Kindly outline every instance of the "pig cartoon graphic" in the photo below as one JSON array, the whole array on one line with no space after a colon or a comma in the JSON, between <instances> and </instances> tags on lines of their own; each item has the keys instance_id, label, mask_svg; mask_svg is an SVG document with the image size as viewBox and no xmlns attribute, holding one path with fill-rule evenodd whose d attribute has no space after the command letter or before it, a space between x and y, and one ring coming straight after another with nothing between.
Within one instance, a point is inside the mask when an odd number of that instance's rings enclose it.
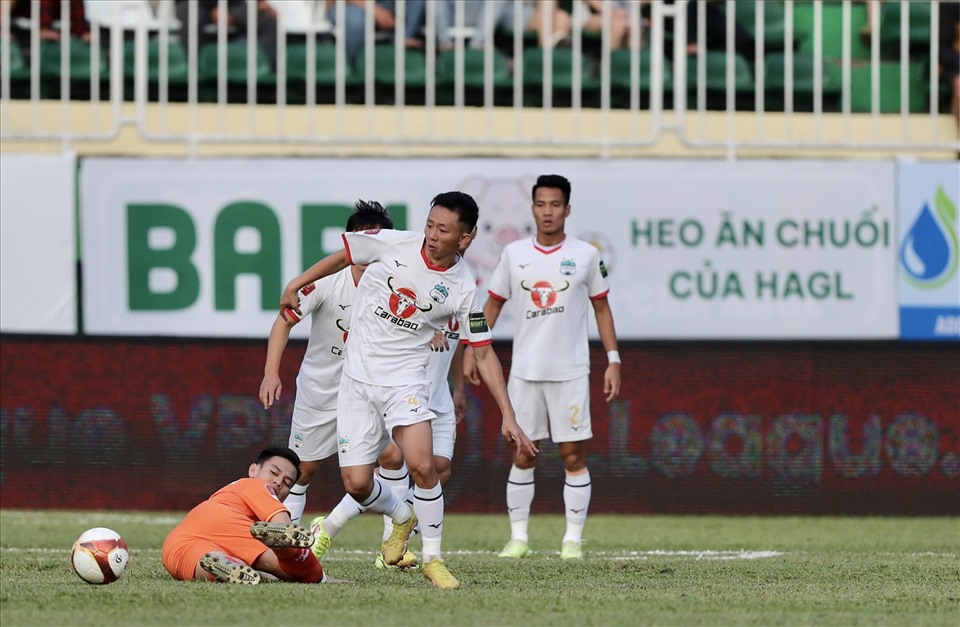
<instances>
[{"instance_id":1,"label":"pig cartoon graphic","mask_svg":"<svg viewBox=\"0 0 960 627\"><path fill-rule=\"evenodd\" d=\"M473 196L480 208L477 236L465 255L478 276L478 285L484 290L505 246L518 239L532 236L535 232L535 225L531 210L532 202L532 188L536 181L536 175L524 174L513 177L496 177L490 178L478 174L470 176L459 183L458 189Z\"/></svg>"}]
</instances>

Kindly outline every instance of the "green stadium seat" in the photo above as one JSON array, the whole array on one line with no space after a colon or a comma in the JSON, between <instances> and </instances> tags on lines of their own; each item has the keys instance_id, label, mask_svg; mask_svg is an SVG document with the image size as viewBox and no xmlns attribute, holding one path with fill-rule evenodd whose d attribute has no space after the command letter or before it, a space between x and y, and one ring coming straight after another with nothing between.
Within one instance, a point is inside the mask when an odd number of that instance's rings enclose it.
<instances>
[{"instance_id":1,"label":"green stadium seat","mask_svg":"<svg viewBox=\"0 0 960 627\"><path fill-rule=\"evenodd\" d=\"M9 63L10 78L11 82L18 81L29 80L30 76L30 69L19 46L16 42L10 40ZM0 67L2 67L3 57L0 53ZM5 44L8 42L2 42Z\"/></svg>"},{"instance_id":2,"label":"green stadium seat","mask_svg":"<svg viewBox=\"0 0 960 627\"><path fill-rule=\"evenodd\" d=\"M187 89L189 78L189 69L187 51L177 40L172 39L168 41L167 60L167 69L168 99L175 101L185 101L187 96ZM159 39L150 39L147 44L147 79L148 99L155 100L159 98L160 74L160 62L161 58L160 43ZM124 43L124 77L126 98L132 100L134 93L134 83L136 68L136 46L135 41L131 40Z\"/></svg>"},{"instance_id":3,"label":"green stadium seat","mask_svg":"<svg viewBox=\"0 0 960 627\"><path fill-rule=\"evenodd\" d=\"M881 47L894 52L899 47L901 26L901 2L888 0L880 3L880 30L879 34ZM924 0L912 0L909 4L909 25L908 30L909 44L912 46L929 47L931 31L930 32L931 7L930 3Z\"/></svg>"},{"instance_id":4,"label":"green stadium seat","mask_svg":"<svg viewBox=\"0 0 960 627\"><path fill-rule=\"evenodd\" d=\"M880 87L879 92L879 105L880 113L900 113L901 90L900 65L899 61L882 61L879 68ZM908 100L910 113L922 113L928 111L928 94L929 66L925 59L909 63L908 86ZM872 68L867 65L852 67L851 72L851 111L855 113L871 113L871 86Z\"/></svg>"},{"instance_id":5,"label":"green stadium seat","mask_svg":"<svg viewBox=\"0 0 960 627\"><path fill-rule=\"evenodd\" d=\"M242 102L246 100L247 77L247 41L243 40L227 41L225 49L226 59L226 77L229 102ZM201 99L207 101L216 101L218 85L218 45L214 41L201 46L198 57L200 91ZM276 84L276 77L270 66L266 53L257 45L254 72L258 89L258 101L267 102Z\"/></svg>"},{"instance_id":6,"label":"green stadium seat","mask_svg":"<svg viewBox=\"0 0 960 627\"><path fill-rule=\"evenodd\" d=\"M642 56L628 49L611 50L610 57L611 106L618 108L628 108L630 104L631 78L631 64L633 59L639 57L639 85L640 107L648 107L651 84L651 61L649 51L644 49ZM672 91L673 82L671 64L665 61L663 68L663 88L666 93Z\"/></svg>"},{"instance_id":7,"label":"green stadium seat","mask_svg":"<svg viewBox=\"0 0 960 627\"><path fill-rule=\"evenodd\" d=\"M706 82L706 101L705 108L710 109L726 109L726 63L727 57L725 51L706 51L704 55ZM739 54L734 54L734 76L733 87L736 93L736 109L752 108L755 88L751 67L748 61ZM688 108L698 107L697 98L697 77L698 55L688 55L687 60L687 76Z\"/></svg>"},{"instance_id":8,"label":"green stadium seat","mask_svg":"<svg viewBox=\"0 0 960 627\"><path fill-rule=\"evenodd\" d=\"M570 47L552 48L553 106L570 106L572 102L574 65L574 52ZM543 106L543 87L545 79L544 70L545 52L544 48L528 48L523 52L524 103L529 106ZM595 75L588 57L581 55L581 98L584 106L596 106L599 100L600 81Z\"/></svg>"},{"instance_id":9,"label":"green stadium seat","mask_svg":"<svg viewBox=\"0 0 960 627\"><path fill-rule=\"evenodd\" d=\"M813 54L796 53L793 58L793 81L794 111L812 111L815 98L814 72L815 64ZM765 58L764 75L765 96L768 110L784 110L786 79L785 73L786 59L784 54L774 53ZM822 65L822 94L824 110L837 110L842 87L842 79L838 65L825 61Z\"/></svg>"},{"instance_id":10,"label":"green stadium seat","mask_svg":"<svg viewBox=\"0 0 960 627\"><path fill-rule=\"evenodd\" d=\"M763 40L766 50L777 51L782 50L786 41L785 28L785 7L782 0L763 0L764 26ZM739 0L736 5L735 20L756 38L756 19L757 7L754 0ZM794 40L796 46L804 39L802 35L799 40L795 31Z\"/></svg>"},{"instance_id":11,"label":"green stadium seat","mask_svg":"<svg viewBox=\"0 0 960 627\"><path fill-rule=\"evenodd\" d=\"M102 97L107 95L105 89L110 77L108 55L102 51L99 56L99 76L93 77L92 54L91 46L78 38L70 37L67 42L69 54L69 76L71 99L89 99L91 92L91 80L100 81ZM45 98L61 98L61 59L62 41L42 41L40 48L41 95Z\"/></svg>"},{"instance_id":12,"label":"green stadium seat","mask_svg":"<svg viewBox=\"0 0 960 627\"><path fill-rule=\"evenodd\" d=\"M399 79L396 70L397 50L393 42L374 46L374 78L376 85L376 102L383 104L394 102ZM421 104L425 101L426 71L426 57L422 50L405 48L403 58L403 74L404 102L410 104ZM365 54L361 53L356 62L355 77L358 84L363 85L366 79L367 63Z\"/></svg>"},{"instance_id":13,"label":"green stadium seat","mask_svg":"<svg viewBox=\"0 0 960 627\"><path fill-rule=\"evenodd\" d=\"M313 79L316 86L316 103L335 103L337 76L335 45L327 43L316 43L314 54L314 74ZM288 102L301 104L305 102L308 77L307 72L307 44L302 42L288 44L286 51L287 97ZM344 82L346 89L346 101L351 102L356 99L356 89L362 82L362 77L352 70L348 61L344 67Z\"/></svg>"},{"instance_id":14,"label":"green stadium seat","mask_svg":"<svg viewBox=\"0 0 960 627\"><path fill-rule=\"evenodd\" d=\"M463 55L464 101L467 105L480 106L484 104L484 83L486 63L485 50L465 49ZM457 55L453 49L441 53L437 59L437 100L439 104L449 105L455 102L455 85L457 69ZM493 50L493 60L492 77L494 92L494 104L509 104L512 94L513 79L509 61L501 51Z\"/></svg>"}]
</instances>

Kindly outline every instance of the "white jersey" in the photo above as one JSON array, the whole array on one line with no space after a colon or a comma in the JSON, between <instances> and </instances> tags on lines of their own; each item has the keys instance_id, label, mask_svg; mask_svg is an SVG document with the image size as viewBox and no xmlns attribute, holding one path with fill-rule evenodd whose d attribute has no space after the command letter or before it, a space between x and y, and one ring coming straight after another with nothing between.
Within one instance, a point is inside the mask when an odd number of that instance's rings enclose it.
<instances>
[{"instance_id":1,"label":"white jersey","mask_svg":"<svg viewBox=\"0 0 960 627\"><path fill-rule=\"evenodd\" d=\"M430 384L427 368L431 353L428 344L434 333L442 329L452 317L456 319L467 340L474 345L490 344L492 340L479 300L474 274L461 257L449 268L438 268L430 264L423 250L424 234L407 231L384 230L377 232L343 234L348 261L353 264L369 264L359 283L350 326L351 332L345 356L344 372L357 381L380 386L398 386L416 383Z\"/></svg>"},{"instance_id":2,"label":"white jersey","mask_svg":"<svg viewBox=\"0 0 960 627\"><path fill-rule=\"evenodd\" d=\"M353 303L357 289L350 267L310 284L299 290L300 308L304 316L311 315L311 329L307 347L297 378L297 400L308 408L319 410L336 410L336 401L343 364L344 347L349 329Z\"/></svg>"},{"instance_id":3,"label":"white jersey","mask_svg":"<svg viewBox=\"0 0 960 627\"><path fill-rule=\"evenodd\" d=\"M512 299L515 318L511 375L530 381L563 381L589 374L589 354L587 318L591 300L605 297L609 290L599 251L588 242L569 236L558 246L548 248L538 245L534 236L508 244L505 248L489 282L489 296L502 301Z\"/></svg>"},{"instance_id":4,"label":"white jersey","mask_svg":"<svg viewBox=\"0 0 960 627\"><path fill-rule=\"evenodd\" d=\"M449 350L431 353L428 368L428 374L431 384L428 408L436 412L449 412L455 409L448 379L448 375L452 361L460 340L460 324L456 318L450 318L440 331L445 335L449 344Z\"/></svg>"}]
</instances>

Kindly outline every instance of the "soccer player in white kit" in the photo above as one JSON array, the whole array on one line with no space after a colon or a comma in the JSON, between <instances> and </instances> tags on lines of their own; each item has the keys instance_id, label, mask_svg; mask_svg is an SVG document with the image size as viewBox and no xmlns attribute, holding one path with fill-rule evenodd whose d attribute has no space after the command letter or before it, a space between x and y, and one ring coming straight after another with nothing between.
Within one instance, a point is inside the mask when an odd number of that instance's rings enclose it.
<instances>
[{"instance_id":1,"label":"soccer player in white kit","mask_svg":"<svg viewBox=\"0 0 960 627\"><path fill-rule=\"evenodd\" d=\"M565 234L565 220L571 212L569 180L559 175L542 175L534 185L532 210L537 230L535 236L507 244L490 279L484 313L492 328L507 300L512 299L515 328L508 390L522 430L535 442L549 436L556 443L565 469L564 498L567 528L561 544L561 559L582 559L582 533L591 497L591 486L585 444L592 436L589 396L588 302L593 308L601 341L610 361L604 375L604 392L608 403L618 396L620 384L620 363L613 317L607 298L606 272L595 246ZM517 446L505 493L512 537L498 556L517 559L529 555L528 524L534 492L534 473L538 459ZM463 366L468 379L474 379L469 353Z\"/></svg>"},{"instance_id":2,"label":"soccer player in white kit","mask_svg":"<svg viewBox=\"0 0 960 627\"><path fill-rule=\"evenodd\" d=\"M336 273L350 264L368 264L356 293L337 405L338 452L344 488L351 496L369 510L387 513L379 501L398 501L374 474L374 464L392 437L402 452L414 481L414 508L422 528L424 575L438 588L455 589L461 586L442 561L443 495L434 464L431 422L436 416L427 408L430 384L428 369L430 339L452 316L458 320L468 342L474 347L477 367L501 411L503 436L532 458L537 449L518 425L507 393L499 360L492 349L490 332L479 303L475 277L457 252L475 228L479 211L473 198L461 192L446 192L434 197L424 232L386 231L375 233L344 233L345 249L326 257L288 284L279 305L297 310L297 290L312 281ZM399 523L382 547L386 564L395 565L403 557L413 524Z\"/></svg>"},{"instance_id":3,"label":"soccer player in white kit","mask_svg":"<svg viewBox=\"0 0 960 627\"><path fill-rule=\"evenodd\" d=\"M290 331L305 315L311 315L310 336L297 378L297 388L288 446L301 457L300 477L292 488L285 502L294 523L299 523L305 507L307 489L322 460L334 455L337 449L336 418L336 400L343 363L343 355L356 288L364 270L363 266L356 265L309 284L299 290L298 297L301 314L288 310L277 316L269 335L264 375L258 395L266 410L281 396L282 388L279 373L282 355L290 336ZM377 229L393 229L393 222L385 208L378 203L358 201L346 224L346 230L350 232Z\"/></svg>"},{"instance_id":4,"label":"soccer player in white kit","mask_svg":"<svg viewBox=\"0 0 960 627\"><path fill-rule=\"evenodd\" d=\"M431 340L428 367L430 382L428 409L437 416L432 425L434 463L440 484L445 485L450 476L457 424L464 417L466 401L462 368L463 346L460 341L461 329L459 321L452 316ZM322 559L336 536L348 522L363 512L348 493L327 516L318 516L312 520L310 526L316 540L312 548L318 559ZM412 502L412 492L410 488L409 472L403 461L403 454L392 441L378 458L380 480L399 498ZM394 568L406 569L417 565L417 556L408 550L402 559ZM386 541L393 532L393 520L385 514L382 540ZM476 233L476 227L458 252L462 257ZM374 563L379 568L388 568L380 552ZM454 389L451 393L451 381Z\"/></svg>"}]
</instances>

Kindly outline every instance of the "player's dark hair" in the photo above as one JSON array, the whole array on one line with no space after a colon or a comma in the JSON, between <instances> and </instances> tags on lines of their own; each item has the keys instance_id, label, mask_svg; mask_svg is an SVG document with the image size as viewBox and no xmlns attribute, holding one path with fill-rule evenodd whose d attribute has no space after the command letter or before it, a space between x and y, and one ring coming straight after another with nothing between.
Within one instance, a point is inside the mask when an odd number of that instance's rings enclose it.
<instances>
[{"instance_id":1,"label":"player's dark hair","mask_svg":"<svg viewBox=\"0 0 960 627\"><path fill-rule=\"evenodd\" d=\"M479 209L477 204L473 197L463 192L457 191L450 191L436 195L431 202L431 208L439 205L457 213L459 222L460 222L464 233L471 233L478 221Z\"/></svg>"},{"instance_id":2,"label":"player's dark hair","mask_svg":"<svg viewBox=\"0 0 960 627\"><path fill-rule=\"evenodd\" d=\"M287 447L271 447L261 451L256 461L257 465L261 466L270 459L276 457L281 457L291 462L296 469L296 477L295 481L299 479L301 474L300 467L301 461L297 453Z\"/></svg>"},{"instance_id":3,"label":"player's dark hair","mask_svg":"<svg viewBox=\"0 0 960 627\"><path fill-rule=\"evenodd\" d=\"M560 175L552 174L539 176L535 184L532 189L532 198L535 199L536 193L539 188L560 189L564 197L564 205L570 205L571 185L568 179Z\"/></svg>"},{"instance_id":4,"label":"player's dark hair","mask_svg":"<svg viewBox=\"0 0 960 627\"><path fill-rule=\"evenodd\" d=\"M355 204L354 212L350 216L347 221L346 230L349 232L355 232L363 230L382 229L394 229L394 224L386 208L376 201L368 201L358 200Z\"/></svg>"}]
</instances>

